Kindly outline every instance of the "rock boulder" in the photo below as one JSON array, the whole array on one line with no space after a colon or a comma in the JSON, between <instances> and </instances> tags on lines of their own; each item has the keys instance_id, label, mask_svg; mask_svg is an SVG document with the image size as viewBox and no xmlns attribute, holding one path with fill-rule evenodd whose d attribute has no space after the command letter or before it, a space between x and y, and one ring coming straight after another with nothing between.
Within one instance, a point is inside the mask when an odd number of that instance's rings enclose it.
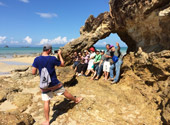
<instances>
[{"instance_id":1,"label":"rock boulder","mask_svg":"<svg viewBox=\"0 0 170 125\"><path fill-rule=\"evenodd\" d=\"M23 114L19 113L12 113L0 112L0 124L3 125L31 125L35 122L31 115L24 113Z\"/></svg>"}]
</instances>

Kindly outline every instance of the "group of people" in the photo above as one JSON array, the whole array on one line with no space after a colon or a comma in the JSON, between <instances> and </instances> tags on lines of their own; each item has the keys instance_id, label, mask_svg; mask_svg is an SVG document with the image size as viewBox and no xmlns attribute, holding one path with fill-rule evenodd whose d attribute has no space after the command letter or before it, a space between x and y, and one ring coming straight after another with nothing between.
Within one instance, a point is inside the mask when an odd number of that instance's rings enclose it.
<instances>
[{"instance_id":1,"label":"group of people","mask_svg":"<svg viewBox=\"0 0 170 125\"><path fill-rule=\"evenodd\" d=\"M73 62L73 68L75 71L77 76L86 76L86 77L90 76L91 73L93 73L91 80L98 80L104 72L104 79L106 80L113 81L110 83L117 83L119 79L120 74L120 70L122 62L122 58L123 56L120 50L120 48L119 43L116 43L116 49L113 45L107 44L106 47L106 52L103 50L99 50L94 48L96 47L92 47L88 50L84 50L84 51L85 52L81 53L74 52L74 55L72 56ZM114 76L115 73L115 78Z\"/></svg>"},{"instance_id":2,"label":"group of people","mask_svg":"<svg viewBox=\"0 0 170 125\"><path fill-rule=\"evenodd\" d=\"M117 47L117 48L111 45L107 44L106 47L107 51L101 50L101 51L97 49L97 50L93 47L92 47L88 50L90 51L86 50L82 53L84 54L75 52L73 57L72 58L74 62L73 67L75 71L78 76L83 75L87 77L90 76L90 73L93 73L93 77L90 79L94 80L98 80L104 71L105 80L111 80L113 84L114 83L118 82L120 73L120 69L122 62L122 55L120 51L120 47L118 43L116 43ZM40 88L42 92L42 99L44 102L44 109L45 121L41 124L45 125L49 125L50 123L49 117L50 109L50 101L53 97L53 95L63 95L67 98L75 102L76 103L78 103L84 98L80 97L75 97L64 88L62 82L60 82L57 78L55 70L55 66L64 66L64 61L61 54L61 50L58 51L58 55L59 59L54 56L49 56L52 52L52 46L48 44L44 45L42 55L35 58L33 63L32 66L32 74L35 75L37 74L37 71L39 71L40 79L40 83L41 85L41 80L43 80L42 84L46 83L46 79L50 79L50 82L47 88ZM115 72L116 74L114 78L114 67L115 68ZM109 75L110 73L110 77L109 79ZM48 77L43 77L46 76Z\"/></svg>"}]
</instances>

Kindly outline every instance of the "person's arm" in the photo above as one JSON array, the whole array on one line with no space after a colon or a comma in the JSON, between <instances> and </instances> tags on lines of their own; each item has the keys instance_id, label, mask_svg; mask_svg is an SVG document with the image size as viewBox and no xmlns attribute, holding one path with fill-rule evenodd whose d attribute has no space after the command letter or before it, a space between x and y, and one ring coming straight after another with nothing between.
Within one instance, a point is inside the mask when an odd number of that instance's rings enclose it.
<instances>
[{"instance_id":1,"label":"person's arm","mask_svg":"<svg viewBox=\"0 0 170 125\"><path fill-rule=\"evenodd\" d=\"M37 74L37 68L33 67L32 68L32 74L35 75Z\"/></svg>"},{"instance_id":2,"label":"person's arm","mask_svg":"<svg viewBox=\"0 0 170 125\"><path fill-rule=\"evenodd\" d=\"M94 59L95 57L95 55L90 58L90 59Z\"/></svg>"},{"instance_id":3,"label":"person's arm","mask_svg":"<svg viewBox=\"0 0 170 125\"><path fill-rule=\"evenodd\" d=\"M104 60L100 60L99 66L101 66L101 65L103 61Z\"/></svg>"},{"instance_id":4,"label":"person's arm","mask_svg":"<svg viewBox=\"0 0 170 125\"><path fill-rule=\"evenodd\" d=\"M32 65L32 75L36 75L37 73L38 65L37 61L38 57L37 56L34 60L34 61Z\"/></svg>"},{"instance_id":5,"label":"person's arm","mask_svg":"<svg viewBox=\"0 0 170 125\"><path fill-rule=\"evenodd\" d=\"M64 67L64 61L61 54L61 50L59 48L58 55L61 62L61 65L59 66Z\"/></svg>"},{"instance_id":6,"label":"person's arm","mask_svg":"<svg viewBox=\"0 0 170 125\"><path fill-rule=\"evenodd\" d=\"M111 56L105 54L106 59L107 58L111 58Z\"/></svg>"},{"instance_id":7,"label":"person's arm","mask_svg":"<svg viewBox=\"0 0 170 125\"><path fill-rule=\"evenodd\" d=\"M120 46L118 42L116 42L116 46L119 48L116 50L120 51Z\"/></svg>"}]
</instances>

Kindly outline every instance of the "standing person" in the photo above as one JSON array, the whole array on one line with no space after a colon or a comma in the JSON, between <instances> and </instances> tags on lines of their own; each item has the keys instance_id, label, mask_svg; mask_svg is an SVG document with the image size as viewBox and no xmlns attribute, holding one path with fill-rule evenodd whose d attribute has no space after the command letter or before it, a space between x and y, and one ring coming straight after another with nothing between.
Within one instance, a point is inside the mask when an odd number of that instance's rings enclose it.
<instances>
[{"instance_id":1,"label":"standing person","mask_svg":"<svg viewBox=\"0 0 170 125\"><path fill-rule=\"evenodd\" d=\"M61 55L61 50L58 51L58 55L60 60L53 56L48 56L51 54L52 50L52 46L48 44L43 46L43 52L41 56L35 58L33 63L32 66L32 73L34 76L37 72L37 68L39 71L39 73L41 77L41 72L42 68L46 67L46 69L47 69L51 79L51 81L48 87L49 88L44 89L40 88L42 92L42 99L44 102L44 112L46 120L41 124L45 125L49 125L49 120L50 104L50 100L53 96L53 94L58 95L62 95L62 94L67 98L75 102L75 103L79 103L82 99L81 97L77 98L70 94L63 86L63 85L57 78L55 70L55 66L64 66L64 61Z\"/></svg>"},{"instance_id":2,"label":"standing person","mask_svg":"<svg viewBox=\"0 0 170 125\"><path fill-rule=\"evenodd\" d=\"M103 69L105 77L105 80L107 80L109 76L110 69L111 55L110 48L110 44L107 44L106 47L107 50L105 54L105 60L103 65Z\"/></svg>"},{"instance_id":3,"label":"standing person","mask_svg":"<svg viewBox=\"0 0 170 125\"><path fill-rule=\"evenodd\" d=\"M96 53L95 59L93 63L93 67L92 71L94 72L93 76L94 76L97 68L98 68L98 66L100 62L101 57L100 50L99 51L97 48ZM91 80L93 80L93 78L92 76Z\"/></svg>"},{"instance_id":4,"label":"standing person","mask_svg":"<svg viewBox=\"0 0 170 125\"><path fill-rule=\"evenodd\" d=\"M115 62L113 60L114 53L115 51L115 47L112 45L110 45L110 48L112 60L110 64L110 78L107 80L112 81L114 80L113 75L114 70L113 72L113 70L115 66Z\"/></svg>"},{"instance_id":5,"label":"standing person","mask_svg":"<svg viewBox=\"0 0 170 125\"><path fill-rule=\"evenodd\" d=\"M101 50L101 54L100 52L101 57L99 65L96 67L95 72L92 78L92 80L98 80L102 73L103 69L103 65L105 58L104 53L106 52L103 50ZM96 75L97 75L97 76L96 77Z\"/></svg>"},{"instance_id":6,"label":"standing person","mask_svg":"<svg viewBox=\"0 0 170 125\"><path fill-rule=\"evenodd\" d=\"M82 75L82 71L84 63L84 59L82 55L81 57L81 53L79 53L79 57L81 58L80 62L77 66L76 70L76 74L77 76L81 76Z\"/></svg>"},{"instance_id":7,"label":"standing person","mask_svg":"<svg viewBox=\"0 0 170 125\"><path fill-rule=\"evenodd\" d=\"M74 54L71 58L73 59L73 64L72 68L75 69L79 63L79 60L77 52L74 52Z\"/></svg>"},{"instance_id":8,"label":"standing person","mask_svg":"<svg viewBox=\"0 0 170 125\"><path fill-rule=\"evenodd\" d=\"M77 64L74 70L76 73L77 69L77 66L81 63L82 59L82 55L81 52L79 52L76 60L77 60Z\"/></svg>"},{"instance_id":9,"label":"standing person","mask_svg":"<svg viewBox=\"0 0 170 125\"><path fill-rule=\"evenodd\" d=\"M96 66L97 68L100 62L101 57L100 50L99 51L97 48L96 53L95 59L93 63L94 65L94 69L93 67L94 71L96 68Z\"/></svg>"},{"instance_id":10,"label":"standing person","mask_svg":"<svg viewBox=\"0 0 170 125\"><path fill-rule=\"evenodd\" d=\"M82 69L82 75L85 75L85 73L87 69L90 56L88 50L84 50L84 57L83 55L84 63Z\"/></svg>"},{"instance_id":11,"label":"standing person","mask_svg":"<svg viewBox=\"0 0 170 125\"><path fill-rule=\"evenodd\" d=\"M91 71L92 73L93 71L93 65L95 64L93 64L95 56L96 56L95 49L96 48L92 47L88 50L90 50L90 58L88 64L88 66L87 71L88 69L86 76L89 76Z\"/></svg>"},{"instance_id":12,"label":"standing person","mask_svg":"<svg viewBox=\"0 0 170 125\"><path fill-rule=\"evenodd\" d=\"M116 42L117 49L116 47L116 50L114 46L112 49L113 52L114 50L114 56L117 56L118 57L118 61L117 61L111 66L110 71L110 76L112 79L110 80L114 80L110 83L112 84L117 83L119 79L120 73L120 69L123 62L122 60L123 56L120 50L120 47L118 42ZM116 75L114 79L114 77L113 70L115 66Z\"/></svg>"}]
</instances>

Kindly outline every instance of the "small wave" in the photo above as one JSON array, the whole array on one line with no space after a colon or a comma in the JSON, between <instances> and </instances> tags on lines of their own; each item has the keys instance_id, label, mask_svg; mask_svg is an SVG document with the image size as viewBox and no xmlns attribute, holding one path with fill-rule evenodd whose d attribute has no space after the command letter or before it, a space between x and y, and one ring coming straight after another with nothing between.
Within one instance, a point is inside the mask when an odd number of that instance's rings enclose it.
<instances>
[{"instance_id":1,"label":"small wave","mask_svg":"<svg viewBox=\"0 0 170 125\"><path fill-rule=\"evenodd\" d=\"M0 62L10 65L31 65L31 63L25 63L21 62L9 61L0 61Z\"/></svg>"},{"instance_id":2,"label":"small wave","mask_svg":"<svg viewBox=\"0 0 170 125\"><path fill-rule=\"evenodd\" d=\"M10 74L10 72L0 72L0 75L6 75Z\"/></svg>"}]
</instances>

